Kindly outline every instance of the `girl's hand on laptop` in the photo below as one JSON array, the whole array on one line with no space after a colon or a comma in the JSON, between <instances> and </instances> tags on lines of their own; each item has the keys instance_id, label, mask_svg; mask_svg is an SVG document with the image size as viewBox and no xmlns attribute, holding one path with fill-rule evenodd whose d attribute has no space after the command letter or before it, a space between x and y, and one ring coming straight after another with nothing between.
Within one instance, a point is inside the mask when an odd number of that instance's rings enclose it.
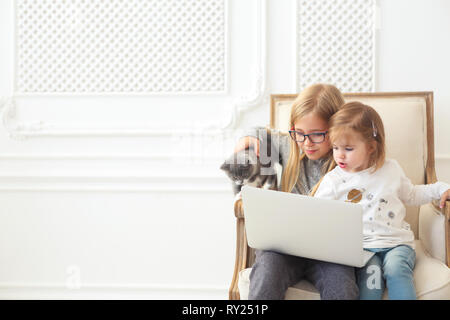
<instances>
[{"instance_id":1,"label":"girl's hand on laptop","mask_svg":"<svg viewBox=\"0 0 450 320\"><path fill-rule=\"evenodd\" d=\"M445 206L445 202L448 200L450 200L450 189L448 190L441 195L440 203L440 207L441 209Z\"/></svg>"},{"instance_id":2,"label":"girl's hand on laptop","mask_svg":"<svg viewBox=\"0 0 450 320\"><path fill-rule=\"evenodd\" d=\"M247 136L240 139L239 140L236 145L234 151L234 153L250 148L253 148L257 156L259 157L259 147L260 142L258 138L250 136Z\"/></svg>"}]
</instances>

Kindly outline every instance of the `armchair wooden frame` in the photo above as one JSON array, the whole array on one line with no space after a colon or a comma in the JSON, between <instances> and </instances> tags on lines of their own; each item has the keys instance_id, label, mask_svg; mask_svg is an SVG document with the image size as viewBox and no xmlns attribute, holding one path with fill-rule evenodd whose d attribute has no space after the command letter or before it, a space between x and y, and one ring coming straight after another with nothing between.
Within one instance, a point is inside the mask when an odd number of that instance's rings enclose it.
<instances>
[{"instance_id":1,"label":"armchair wooden frame","mask_svg":"<svg viewBox=\"0 0 450 320\"><path fill-rule=\"evenodd\" d=\"M390 92L386 93L379 92L375 93L348 93L344 94L345 99L373 97L387 98L406 97L416 97L425 98L426 104L427 138L427 159L425 173L425 180L427 184L436 182L434 146L434 126L433 103L433 92ZM242 199L235 202L234 210L236 221L236 251L235 266L232 281L229 290L229 299L234 300L240 299L238 287L239 273L242 270L252 266L255 258L254 250L248 246L245 230L245 219L242 204ZM450 201L447 201L445 206L442 210L434 203L435 208L443 214L445 218L445 249L446 255L445 260L448 267L450 267ZM293 101L298 94L271 94L270 119L270 128L275 128L276 118L276 103L284 101Z\"/></svg>"}]
</instances>

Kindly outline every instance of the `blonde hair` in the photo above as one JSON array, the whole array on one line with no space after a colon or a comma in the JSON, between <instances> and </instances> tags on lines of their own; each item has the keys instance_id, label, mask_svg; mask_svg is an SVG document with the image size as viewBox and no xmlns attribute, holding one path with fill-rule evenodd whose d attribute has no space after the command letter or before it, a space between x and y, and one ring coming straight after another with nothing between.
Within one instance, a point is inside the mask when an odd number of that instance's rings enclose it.
<instances>
[{"instance_id":1,"label":"blonde hair","mask_svg":"<svg viewBox=\"0 0 450 320\"><path fill-rule=\"evenodd\" d=\"M329 133L331 142L335 141L340 137L352 135L356 132L368 146L373 145L376 146L370 157L369 163L369 167L374 166L374 172L380 168L381 168L385 161L385 135L383 123L378 113L371 107L358 102L350 102L343 105L337 113L333 115L330 121L330 126Z\"/></svg>"},{"instance_id":2,"label":"blonde hair","mask_svg":"<svg viewBox=\"0 0 450 320\"><path fill-rule=\"evenodd\" d=\"M297 121L310 113L314 113L328 123L333 114L337 112L339 107L344 104L344 99L341 92L335 86L327 84L315 84L304 89L297 97L293 103L291 110L289 128L292 128ZM281 190L285 192L291 192L298 181L303 159L306 154L300 153L300 149L297 143L291 139L290 142L290 152L288 162L283 172L281 184ZM323 165L322 172L324 174L334 168L335 164L333 160L331 149L327 155L327 159ZM314 195L320 182L320 180L309 194Z\"/></svg>"}]
</instances>

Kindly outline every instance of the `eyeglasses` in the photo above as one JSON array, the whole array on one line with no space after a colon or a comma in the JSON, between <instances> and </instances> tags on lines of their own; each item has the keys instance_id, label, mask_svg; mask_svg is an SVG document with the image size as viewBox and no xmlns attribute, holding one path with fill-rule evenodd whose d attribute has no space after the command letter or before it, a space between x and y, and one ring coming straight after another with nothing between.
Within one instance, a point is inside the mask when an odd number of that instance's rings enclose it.
<instances>
[{"instance_id":1,"label":"eyeglasses","mask_svg":"<svg viewBox=\"0 0 450 320\"><path fill-rule=\"evenodd\" d=\"M305 142L306 138L307 137L308 137L311 143L320 143L324 142L326 134L329 133L327 132L329 131L306 134L293 130L289 130L289 133L292 139L297 142Z\"/></svg>"}]
</instances>

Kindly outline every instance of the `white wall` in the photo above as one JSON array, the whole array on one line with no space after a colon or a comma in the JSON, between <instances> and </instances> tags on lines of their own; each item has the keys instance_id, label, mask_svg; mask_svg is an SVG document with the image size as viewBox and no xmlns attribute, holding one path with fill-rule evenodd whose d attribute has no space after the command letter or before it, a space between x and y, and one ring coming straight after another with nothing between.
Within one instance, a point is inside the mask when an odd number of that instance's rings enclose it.
<instances>
[{"instance_id":1,"label":"white wall","mask_svg":"<svg viewBox=\"0 0 450 320\"><path fill-rule=\"evenodd\" d=\"M296 0L276 1L250 1L228 0L227 4L226 91L218 94L82 95L29 95L17 97L16 114L4 114L0 132L0 261L0 298L70 298L74 297L101 298L189 298L225 299L233 272L235 248L235 220L232 210L232 193L228 181L218 168L224 157L231 152L233 144L241 129L269 123L269 93L296 93ZM448 125L450 96L445 77L450 69L448 59L450 46L447 40L449 4L444 0L386 1L378 1L380 21L377 38L376 90L381 91L434 91L437 170L439 179L450 181L450 154ZM0 96L7 97L13 93L12 79L14 75L13 6L11 0L0 2L0 69L4 71L0 79ZM233 130L219 130L234 120L236 125ZM174 127L185 131L179 135L171 133Z\"/></svg>"},{"instance_id":2,"label":"white wall","mask_svg":"<svg viewBox=\"0 0 450 320\"><path fill-rule=\"evenodd\" d=\"M378 33L377 76L377 91L434 91L435 140L436 168L438 180L450 181L450 127L447 123L450 119L450 85L448 79L450 72L450 40L447 35L450 30L450 2L445 0L434 0L430 1L418 0L398 0L394 1L379 0L380 28Z\"/></svg>"}]
</instances>

